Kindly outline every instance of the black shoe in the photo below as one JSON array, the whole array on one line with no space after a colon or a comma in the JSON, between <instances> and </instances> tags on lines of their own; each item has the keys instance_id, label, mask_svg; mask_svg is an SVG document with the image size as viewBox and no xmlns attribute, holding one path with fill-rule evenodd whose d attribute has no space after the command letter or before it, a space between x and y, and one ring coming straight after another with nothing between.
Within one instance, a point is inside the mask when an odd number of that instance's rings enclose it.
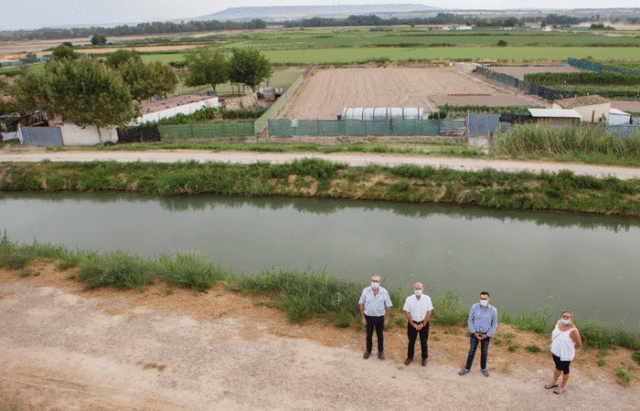
<instances>
[{"instance_id":1,"label":"black shoe","mask_svg":"<svg viewBox=\"0 0 640 411\"><path fill-rule=\"evenodd\" d=\"M368 359L371 353L370 351L365 351L363 357L364 359Z\"/></svg>"},{"instance_id":2,"label":"black shoe","mask_svg":"<svg viewBox=\"0 0 640 411\"><path fill-rule=\"evenodd\" d=\"M427 365L427 358L426 358L422 360L422 365L423 367Z\"/></svg>"},{"instance_id":3,"label":"black shoe","mask_svg":"<svg viewBox=\"0 0 640 411\"><path fill-rule=\"evenodd\" d=\"M412 361L412 359L408 358L404 361L404 363L407 367Z\"/></svg>"},{"instance_id":4,"label":"black shoe","mask_svg":"<svg viewBox=\"0 0 640 411\"><path fill-rule=\"evenodd\" d=\"M384 360L385 356L384 358L384 354L383 352L379 352L378 354L378 358L381 360Z\"/></svg>"}]
</instances>

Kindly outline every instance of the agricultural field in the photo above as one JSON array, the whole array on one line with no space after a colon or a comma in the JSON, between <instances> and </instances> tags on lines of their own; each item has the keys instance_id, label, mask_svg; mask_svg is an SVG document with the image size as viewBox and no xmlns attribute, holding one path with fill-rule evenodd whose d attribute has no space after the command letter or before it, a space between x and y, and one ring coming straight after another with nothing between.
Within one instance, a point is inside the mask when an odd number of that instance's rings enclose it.
<instances>
[{"instance_id":1,"label":"agricultural field","mask_svg":"<svg viewBox=\"0 0 640 411\"><path fill-rule=\"evenodd\" d=\"M280 112L277 118L304 119L334 119L346 108L369 107L422 107L426 112L437 111L437 106L447 103L451 105L463 105L467 104L497 106L522 105L541 106L541 101L529 96L514 93L476 79L469 75L457 72L455 68L368 68L350 68L320 69L307 76L303 84Z\"/></svg>"}]
</instances>

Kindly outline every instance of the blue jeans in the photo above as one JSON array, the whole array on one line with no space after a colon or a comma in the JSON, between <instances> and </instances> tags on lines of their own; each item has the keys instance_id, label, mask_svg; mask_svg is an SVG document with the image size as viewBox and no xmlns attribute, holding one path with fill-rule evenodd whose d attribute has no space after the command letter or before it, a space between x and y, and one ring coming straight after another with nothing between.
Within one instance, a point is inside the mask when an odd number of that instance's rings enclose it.
<instances>
[{"instance_id":1,"label":"blue jeans","mask_svg":"<svg viewBox=\"0 0 640 411\"><path fill-rule=\"evenodd\" d=\"M465 367L467 370L471 369L472 364L474 359L479 341L481 345L481 369L486 369L486 365L489 345L491 337L487 337L480 341L474 334L471 334L470 339L470 349L468 355L467 362Z\"/></svg>"},{"instance_id":2,"label":"blue jeans","mask_svg":"<svg viewBox=\"0 0 640 411\"><path fill-rule=\"evenodd\" d=\"M366 327L366 351L371 352L372 350L372 340L374 328L375 328L377 336L378 344L378 352L383 352L383 338L384 320L384 316L377 317L365 316L367 322Z\"/></svg>"}]
</instances>

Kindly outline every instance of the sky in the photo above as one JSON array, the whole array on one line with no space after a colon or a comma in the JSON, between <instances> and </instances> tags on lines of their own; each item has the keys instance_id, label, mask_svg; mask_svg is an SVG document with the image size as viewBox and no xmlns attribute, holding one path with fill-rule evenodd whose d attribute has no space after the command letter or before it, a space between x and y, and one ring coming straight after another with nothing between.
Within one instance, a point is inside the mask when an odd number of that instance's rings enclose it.
<instances>
[{"instance_id":1,"label":"sky","mask_svg":"<svg viewBox=\"0 0 640 411\"><path fill-rule=\"evenodd\" d=\"M233 7L283 6L293 5L330 5L403 4L409 3L437 7L443 7L443 1L424 0L240 0L0 0L0 31L76 25L104 25L116 23L129 24L197 17L214 13ZM607 2L592 0L566 0L561 3L555 0L450 0L445 4L448 8L471 9L504 9L597 8L606 7L613 8L640 7L637 0L614 0Z\"/></svg>"}]
</instances>

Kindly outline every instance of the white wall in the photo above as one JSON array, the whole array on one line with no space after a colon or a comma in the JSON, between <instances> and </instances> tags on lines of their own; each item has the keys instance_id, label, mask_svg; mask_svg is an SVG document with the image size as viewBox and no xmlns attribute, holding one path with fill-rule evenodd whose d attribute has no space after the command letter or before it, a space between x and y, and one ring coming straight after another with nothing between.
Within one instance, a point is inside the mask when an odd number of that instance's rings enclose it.
<instances>
[{"instance_id":1,"label":"white wall","mask_svg":"<svg viewBox=\"0 0 640 411\"><path fill-rule=\"evenodd\" d=\"M138 118L132 122L132 125L139 125L148 122L153 122L158 121L161 119L172 117L180 113L187 115L191 114L204 107L208 107L217 108L221 106L217 97L183 105L176 107L163 110L156 112L146 114Z\"/></svg>"},{"instance_id":2,"label":"white wall","mask_svg":"<svg viewBox=\"0 0 640 411\"><path fill-rule=\"evenodd\" d=\"M94 126L88 126L84 129L73 124L65 123L62 128L62 138L64 146L79 146L98 145L101 143L97 128ZM102 138L102 143L118 143L117 129L113 127L111 128L103 128L99 130Z\"/></svg>"}]
</instances>

